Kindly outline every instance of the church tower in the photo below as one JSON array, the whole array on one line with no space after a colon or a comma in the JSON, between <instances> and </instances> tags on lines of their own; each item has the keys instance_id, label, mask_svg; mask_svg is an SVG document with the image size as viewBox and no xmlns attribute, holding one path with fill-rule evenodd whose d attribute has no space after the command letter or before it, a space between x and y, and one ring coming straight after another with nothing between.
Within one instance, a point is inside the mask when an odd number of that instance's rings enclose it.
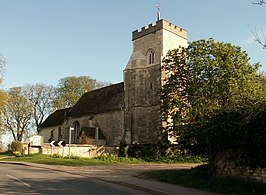
<instances>
[{"instance_id":1,"label":"church tower","mask_svg":"<svg viewBox=\"0 0 266 195\"><path fill-rule=\"evenodd\" d=\"M146 144L153 144L160 143L163 138L161 133L162 127L162 116L160 106L161 106L160 102L161 88L164 78L164 74L161 70L162 60L168 51L180 47L180 46L187 47L187 31L163 19L160 19L159 13L158 11L157 21L155 25L149 23L148 27L142 27L140 31L136 30L132 32L133 51L128 63L124 71L125 104L124 117L124 135L125 141L129 144L133 143Z\"/></svg>"}]
</instances>

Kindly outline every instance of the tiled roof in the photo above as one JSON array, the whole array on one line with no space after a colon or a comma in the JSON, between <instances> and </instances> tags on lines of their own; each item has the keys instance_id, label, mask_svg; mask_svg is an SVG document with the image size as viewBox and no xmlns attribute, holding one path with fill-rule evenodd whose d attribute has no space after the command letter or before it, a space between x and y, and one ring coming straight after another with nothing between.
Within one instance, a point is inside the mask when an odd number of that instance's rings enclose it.
<instances>
[{"instance_id":1,"label":"tiled roof","mask_svg":"<svg viewBox=\"0 0 266 195\"><path fill-rule=\"evenodd\" d=\"M82 95L82 96L74 106L71 110L67 116L70 117L78 117L91 114L95 114L109 111L123 108L124 106L124 82L112 85L102 88L88 92Z\"/></svg>"},{"instance_id":2,"label":"tiled roof","mask_svg":"<svg viewBox=\"0 0 266 195\"><path fill-rule=\"evenodd\" d=\"M41 125L40 127L42 128L54 126L62 125L64 121L64 119L66 115L69 111L72 108L66 108L64 109L56 110L55 112L49 115L46 119Z\"/></svg>"}]
</instances>

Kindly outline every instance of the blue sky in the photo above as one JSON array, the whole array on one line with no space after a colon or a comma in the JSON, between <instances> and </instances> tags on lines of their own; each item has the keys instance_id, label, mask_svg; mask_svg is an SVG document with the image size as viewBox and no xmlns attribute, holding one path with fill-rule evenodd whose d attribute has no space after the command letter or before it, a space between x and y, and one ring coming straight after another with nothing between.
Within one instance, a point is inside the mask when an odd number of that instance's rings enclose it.
<instances>
[{"instance_id":1,"label":"blue sky","mask_svg":"<svg viewBox=\"0 0 266 195\"><path fill-rule=\"evenodd\" d=\"M204 39L213 38L217 41L229 42L240 46L249 53L252 62L262 62L262 71L266 71L266 50L253 41L253 37L248 25L253 29L257 28L258 34L263 28L266 36L266 5L260 6L254 6L251 2L256 0L193 0L187 1L167 0L43 0L0 0L0 52L7 60L4 84L5 89L16 86L22 86L26 84L43 83L56 86L59 79L69 76L77 76L86 75L101 81L115 83L123 81L123 71L132 52L131 32L156 21L156 3L159 2L161 6L161 17L187 30L189 41L193 41L204 38Z\"/></svg>"}]
</instances>

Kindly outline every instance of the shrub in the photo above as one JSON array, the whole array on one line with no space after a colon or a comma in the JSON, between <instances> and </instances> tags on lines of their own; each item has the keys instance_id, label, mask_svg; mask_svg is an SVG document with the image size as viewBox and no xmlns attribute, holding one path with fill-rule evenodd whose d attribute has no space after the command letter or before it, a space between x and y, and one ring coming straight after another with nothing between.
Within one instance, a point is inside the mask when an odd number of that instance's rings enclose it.
<instances>
[{"instance_id":1,"label":"shrub","mask_svg":"<svg viewBox=\"0 0 266 195\"><path fill-rule=\"evenodd\" d=\"M78 143L81 144L92 144L92 139L85 135L81 135L78 139Z\"/></svg>"},{"instance_id":2,"label":"shrub","mask_svg":"<svg viewBox=\"0 0 266 195\"><path fill-rule=\"evenodd\" d=\"M160 144L133 144L129 146L128 151L128 156L133 157L139 158L140 157L172 157L179 156L183 153L180 149L179 145Z\"/></svg>"},{"instance_id":3,"label":"shrub","mask_svg":"<svg viewBox=\"0 0 266 195\"><path fill-rule=\"evenodd\" d=\"M209 161L211 166L214 166L215 162L220 155L227 151L231 151L234 155L230 155L230 161L234 162L237 166L248 167L254 167L252 168L260 167L265 168L266 166L266 103L263 103L256 106L247 106L235 111L227 112L223 112L216 115L209 120L206 124L199 128L195 129L193 133L191 134L197 142L196 141L196 145L202 149L202 152L208 155ZM214 171L216 169L213 167Z\"/></svg>"},{"instance_id":4,"label":"shrub","mask_svg":"<svg viewBox=\"0 0 266 195\"><path fill-rule=\"evenodd\" d=\"M17 156L21 156L22 151L23 147L23 146L22 142L18 141L13 141L11 144L11 149L13 153Z\"/></svg>"}]
</instances>

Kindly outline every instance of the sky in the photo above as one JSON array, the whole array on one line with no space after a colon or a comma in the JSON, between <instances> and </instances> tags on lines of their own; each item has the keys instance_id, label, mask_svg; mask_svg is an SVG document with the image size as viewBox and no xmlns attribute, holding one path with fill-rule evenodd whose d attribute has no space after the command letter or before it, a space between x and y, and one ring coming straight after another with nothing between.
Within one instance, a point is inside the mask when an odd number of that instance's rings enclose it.
<instances>
[{"instance_id":1,"label":"sky","mask_svg":"<svg viewBox=\"0 0 266 195\"><path fill-rule=\"evenodd\" d=\"M261 71L266 71L266 49L255 42L251 31L256 29L259 35L264 30L266 37L266 4L261 6L253 5L257 0L143 0L0 0L0 52L7 60L2 88L7 89L28 84L41 83L56 86L61 78L72 76L89 76L100 81L115 83L123 81L123 72L132 52L131 32L156 21L156 15L157 11L156 4L160 2L161 18L166 20L188 31L188 41L193 41L212 38L217 41L227 42L239 46L248 53L251 59L251 63L260 62L262 66Z\"/></svg>"}]
</instances>

